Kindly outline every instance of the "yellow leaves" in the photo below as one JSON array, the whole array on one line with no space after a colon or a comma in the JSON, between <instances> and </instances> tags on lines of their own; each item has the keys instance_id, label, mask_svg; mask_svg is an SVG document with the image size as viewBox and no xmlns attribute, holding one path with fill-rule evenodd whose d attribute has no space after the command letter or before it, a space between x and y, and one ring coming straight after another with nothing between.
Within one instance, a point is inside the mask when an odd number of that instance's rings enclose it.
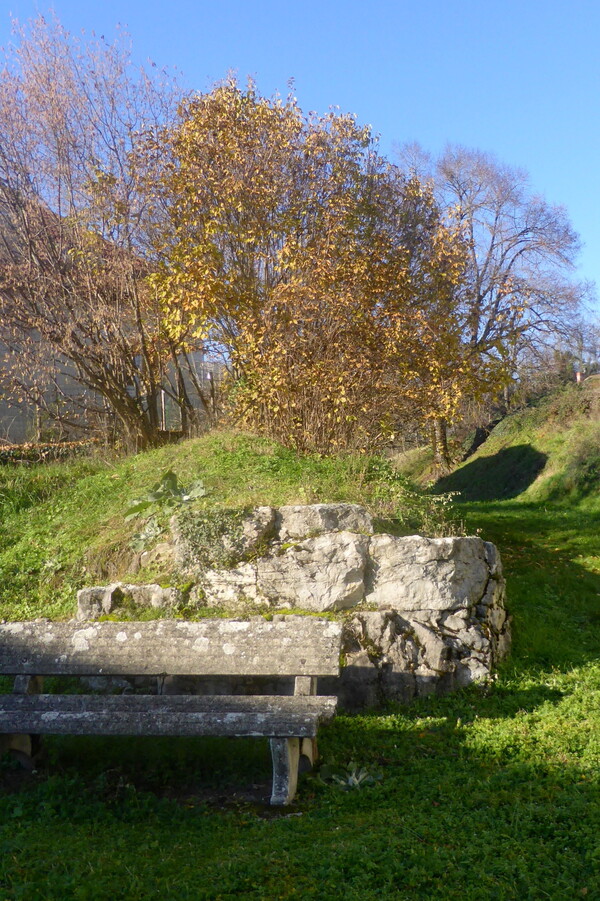
<instances>
[{"instance_id":1,"label":"yellow leaves","mask_svg":"<svg viewBox=\"0 0 600 901\"><path fill-rule=\"evenodd\" d=\"M412 178L408 180L374 153L369 129L358 126L355 117L334 113L304 116L293 98L262 98L251 83L243 90L231 79L209 94L193 98L183 109L178 128L167 140L174 160L163 187L171 202L172 227L165 238L165 264L152 279L172 329L184 330L188 324L224 347L241 376L235 390L234 406L247 423L302 450L325 452L341 447L365 448L393 431L400 415L427 419L435 409L449 415L465 387L476 384L473 366L463 359L463 325L456 291L464 271L465 250L458 228L442 221L429 187Z\"/></svg>"}]
</instances>

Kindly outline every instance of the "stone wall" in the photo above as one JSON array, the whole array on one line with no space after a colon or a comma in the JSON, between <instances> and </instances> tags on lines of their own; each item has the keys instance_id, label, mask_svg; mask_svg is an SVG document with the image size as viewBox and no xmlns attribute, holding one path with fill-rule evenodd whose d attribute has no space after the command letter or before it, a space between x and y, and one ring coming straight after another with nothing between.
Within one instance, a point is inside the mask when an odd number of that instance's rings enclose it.
<instances>
[{"instance_id":1,"label":"stone wall","mask_svg":"<svg viewBox=\"0 0 600 901\"><path fill-rule=\"evenodd\" d=\"M505 587L499 555L494 546L478 537L425 538L420 536L399 537L374 533L371 517L363 507L344 504L262 507L232 522L232 528L212 537L211 548L202 543L202 530L181 519L172 521L172 539L152 552L170 560L181 576L195 583L187 603L227 610L232 615L288 610L344 616L343 674L335 685L324 681L323 690L338 692L342 708L356 710L390 700L406 703L423 694L439 693L489 678L497 661L508 649L510 639L509 624L504 607ZM87 619L112 611L125 596L141 605L176 607L182 600L176 589L118 584L81 590L78 597L78 618Z\"/></svg>"}]
</instances>

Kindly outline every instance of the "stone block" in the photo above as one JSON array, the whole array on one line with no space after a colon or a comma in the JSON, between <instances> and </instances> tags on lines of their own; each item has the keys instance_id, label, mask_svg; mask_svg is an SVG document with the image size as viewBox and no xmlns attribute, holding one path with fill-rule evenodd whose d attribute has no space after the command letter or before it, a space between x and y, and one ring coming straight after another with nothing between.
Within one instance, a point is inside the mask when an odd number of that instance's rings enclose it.
<instances>
[{"instance_id":1,"label":"stone block","mask_svg":"<svg viewBox=\"0 0 600 901\"><path fill-rule=\"evenodd\" d=\"M425 538L418 536L399 538L385 534L372 536L370 546L371 568L371 585L366 597L367 603L406 612L424 609L436 611L461 609L479 602L485 592L490 575L483 541L477 537L459 538Z\"/></svg>"},{"instance_id":2,"label":"stone block","mask_svg":"<svg viewBox=\"0 0 600 901\"><path fill-rule=\"evenodd\" d=\"M359 505L338 503L334 504L296 505L279 507L277 519L277 529L280 541L286 542L292 539L297 539L309 537L328 532L353 532L369 535L373 533L373 525L371 516L365 508Z\"/></svg>"},{"instance_id":3,"label":"stone block","mask_svg":"<svg viewBox=\"0 0 600 901\"><path fill-rule=\"evenodd\" d=\"M161 608L175 607L182 599L181 592L177 589L168 587L164 588L156 584L138 585L117 582L107 586L86 588L79 591L77 595L77 620L93 620L103 615L107 615L122 605L124 599L129 598L134 606Z\"/></svg>"},{"instance_id":4,"label":"stone block","mask_svg":"<svg viewBox=\"0 0 600 901\"><path fill-rule=\"evenodd\" d=\"M500 556L494 545L477 537L425 538L417 535L400 538L385 534L374 535L371 517L361 505L318 504L309 506L259 507L241 519L233 514L234 535L216 535L217 550L225 550L223 560L241 553L240 561L228 568L193 566L195 585L190 594L190 601L239 612L240 605L268 606L275 610L293 607L316 613L347 610L362 605L344 624L345 666L337 683L342 707L354 711L387 700L406 702L417 696L443 692L489 676L497 660L509 650L510 624L505 608L505 587ZM181 598L174 589L116 583L109 586L84 589L78 595L78 619L91 619L110 612L125 595L139 605L172 606ZM193 556L193 549L187 548L173 520L174 555L180 562Z\"/></svg>"},{"instance_id":5,"label":"stone block","mask_svg":"<svg viewBox=\"0 0 600 901\"><path fill-rule=\"evenodd\" d=\"M364 578L367 561L369 540L367 536L344 531L321 535L298 542L284 549L279 553L260 558L256 562L259 592L277 605L286 604L313 612L323 612L350 608L364 601Z\"/></svg>"}]
</instances>

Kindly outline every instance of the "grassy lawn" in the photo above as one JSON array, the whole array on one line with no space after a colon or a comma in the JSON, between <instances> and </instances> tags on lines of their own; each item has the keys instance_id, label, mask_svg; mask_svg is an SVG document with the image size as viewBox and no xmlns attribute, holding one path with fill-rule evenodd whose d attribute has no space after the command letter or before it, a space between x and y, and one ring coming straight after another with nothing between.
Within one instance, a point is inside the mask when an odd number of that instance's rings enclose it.
<instances>
[{"instance_id":1,"label":"grassy lawn","mask_svg":"<svg viewBox=\"0 0 600 901\"><path fill-rule=\"evenodd\" d=\"M359 716L340 716L320 734L321 761L344 775L361 766L373 779L358 789L330 783L315 774L304 778L294 807L272 810L261 801L269 790L269 756L266 741L48 738L46 756L37 773L27 775L6 758L0 765L0 899L234 899L462 899L600 899L600 561L599 550L600 504L592 496L566 504L514 499L462 504L467 529L497 543L504 559L514 634L513 651L491 685L471 687L447 698L425 698L413 706ZM315 462L311 499L325 499L324 475ZM232 486L203 469L204 475L225 498ZM115 471L105 467L94 474L111 493ZM280 496L291 497L299 489L283 479ZM81 499L82 485L76 480L70 496ZM128 463L131 483L137 478L134 461ZM267 474L281 465L262 462Z\"/></svg>"}]
</instances>

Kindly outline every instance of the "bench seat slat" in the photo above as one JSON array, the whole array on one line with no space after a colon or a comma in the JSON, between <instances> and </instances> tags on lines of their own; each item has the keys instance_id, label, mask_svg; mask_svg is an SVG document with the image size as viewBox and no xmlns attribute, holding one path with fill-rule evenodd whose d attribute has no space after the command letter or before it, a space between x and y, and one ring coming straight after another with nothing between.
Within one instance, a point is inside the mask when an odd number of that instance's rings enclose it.
<instances>
[{"instance_id":1,"label":"bench seat slat","mask_svg":"<svg viewBox=\"0 0 600 901\"><path fill-rule=\"evenodd\" d=\"M74 695L2 695L0 699L0 732L46 734L127 735L151 736L174 735L296 737L315 737L319 724L332 720L338 699L329 696L295 697L269 696L222 696Z\"/></svg>"},{"instance_id":2,"label":"bench seat slat","mask_svg":"<svg viewBox=\"0 0 600 901\"><path fill-rule=\"evenodd\" d=\"M322 676L338 674L341 624L311 617L282 616L280 620L238 621L214 619L197 622L162 620L147 622L108 622L66 623L39 621L0 624L0 674L61 675L150 675L291 676Z\"/></svg>"}]
</instances>

